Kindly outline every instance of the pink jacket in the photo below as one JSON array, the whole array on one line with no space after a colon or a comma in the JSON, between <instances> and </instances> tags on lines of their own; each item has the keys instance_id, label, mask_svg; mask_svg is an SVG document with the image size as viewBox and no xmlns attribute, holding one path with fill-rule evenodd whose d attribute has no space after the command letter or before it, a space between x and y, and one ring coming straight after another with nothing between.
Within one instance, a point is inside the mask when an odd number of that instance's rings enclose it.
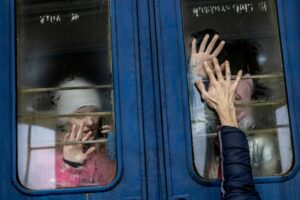
<instances>
[{"instance_id":1,"label":"pink jacket","mask_svg":"<svg viewBox=\"0 0 300 200\"><path fill-rule=\"evenodd\" d=\"M56 163L55 167L56 167L55 173L56 179L56 187L59 188L68 187L91 186L103 186L109 184L114 179L116 172L116 161L109 160L105 152L100 151L96 151L95 153L90 154L84 165L84 166L76 168L69 165L63 161L63 156L61 151L56 151Z\"/></svg>"}]
</instances>

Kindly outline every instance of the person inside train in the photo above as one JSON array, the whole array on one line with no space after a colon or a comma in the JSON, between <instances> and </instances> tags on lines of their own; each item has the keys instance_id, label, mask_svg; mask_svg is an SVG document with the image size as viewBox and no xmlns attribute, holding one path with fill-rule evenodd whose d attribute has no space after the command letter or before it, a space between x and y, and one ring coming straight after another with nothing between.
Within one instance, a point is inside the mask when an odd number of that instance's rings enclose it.
<instances>
[{"instance_id":1,"label":"person inside train","mask_svg":"<svg viewBox=\"0 0 300 200\"><path fill-rule=\"evenodd\" d=\"M51 189L67 187L94 186L101 186L109 184L114 178L116 173L115 144L114 134L109 117L98 116L96 112L101 111L103 100L96 89L86 89L94 85L83 78L76 77L72 77L63 81L59 85L60 88L65 88L55 92L54 105L56 114L64 117L59 117L56 122L56 126L55 130L37 125L22 123L18 123L18 178L24 187L35 190L44 189ZM71 89L68 87L87 87L84 89ZM67 117L69 115L73 117Z\"/></svg>"},{"instance_id":2,"label":"person inside train","mask_svg":"<svg viewBox=\"0 0 300 200\"><path fill-rule=\"evenodd\" d=\"M274 107L264 106L257 107L248 105L248 106L237 107L237 116L239 123L239 127L244 131L248 132L247 137L250 148L250 153L253 172L253 176L268 176L281 173L284 170L280 161L280 154L279 143L277 134L266 134L263 132L251 133L251 130L256 130L265 129L269 126L276 126L275 115ZM233 73L237 73L237 70L242 69L243 73L244 79L237 90L236 103L240 103L246 105L252 101L259 100L272 99L273 94L270 85L266 86L267 81L257 78L246 78L255 75L261 75L266 59L265 53L260 45L252 39L235 39L228 44L226 49L228 56L228 58L233 66L231 69ZM265 115L264 113L270 113L269 115Z\"/></svg>"},{"instance_id":3,"label":"person inside train","mask_svg":"<svg viewBox=\"0 0 300 200\"><path fill-rule=\"evenodd\" d=\"M195 157L195 165L202 176L206 178L221 178L219 147L218 140L214 137L208 136L207 139L203 139L203 133L210 135L219 131L219 121L214 111L210 109L205 105L197 94L196 90L193 86L194 82L199 79L205 80L207 76L205 72L203 63L206 61L212 70L212 57L218 57L222 62L228 58L233 65L232 70L235 73L242 68L244 77L240 82L236 91L235 97L236 103L247 104L252 100L260 98L263 96L269 96L268 91L264 85L259 80L247 79L248 76L255 75L260 73L262 64L259 58L259 45L253 41L244 39L233 40L225 46L225 41L219 39L218 33L211 29L206 29L192 34L193 39L192 43L189 70L188 75L192 126L194 151ZM279 154L277 146L277 138L269 134L254 134L246 136L250 145L250 149L253 172L255 176L263 176L280 173L280 164L277 158ZM267 119L261 119L262 115L256 112L249 106L243 106L236 109L238 123L240 128L244 130L250 130L258 127L262 128ZM224 69L224 65L221 65L221 69ZM265 155L269 155L266 159Z\"/></svg>"},{"instance_id":4,"label":"person inside train","mask_svg":"<svg viewBox=\"0 0 300 200\"><path fill-rule=\"evenodd\" d=\"M214 163L218 163L218 159L215 155L218 150L213 144L215 142L211 138L207 138L203 134L216 132L219 122L215 112L207 107L201 99L196 88L194 86L194 82L199 79L207 79L203 64L206 61L211 68L212 64L212 58L217 57L221 60L225 60L225 51L222 51L226 42L219 40L219 35L214 30L206 29L191 35L193 39L191 47L188 69L188 82L190 110L191 124L193 139L194 162L198 172L205 178L217 178L218 166ZM224 68L222 64L221 66L222 70Z\"/></svg>"},{"instance_id":5,"label":"person inside train","mask_svg":"<svg viewBox=\"0 0 300 200\"><path fill-rule=\"evenodd\" d=\"M224 65L225 69L225 78L224 78L219 64L217 58L212 58L212 64L208 64L205 60L203 64L204 69L209 79L209 85L207 91L202 80L196 80L195 85L205 102L213 109L217 112L220 122L221 128L218 134L218 138L219 138L222 161L222 199L260 199L259 195L255 188L250 161L250 156L248 142L245 134L242 130L238 128L238 123L236 113L236 109L234 105L236 91L239 85L242 75L242 71L238 72L236 79L232 81L231 76L230 65L228 61L225 61Z\"/></svg>"},{"instance_id":6,"label":"person inside train","mask_svg":"<svg viewBox=\"0 0 300 200\"><path fill-rule=\"evenodd\" d=\"M61 138L60 139L65 143L56 150L56 185L58 188L65 187L92 186L94 185L101 186L109 184L115 176L116 170L116 161L110 158L108 150L107 144L103 143L94 143L94 141L102 137L112 137L113 134L111 125L105 124L100 124L101 119L98 115L84 114L87 113L99 112L101 108L101 99L96 89L71 89L69 90L58 90L56 94L57 102L57 114L61 115L72 114L76 115L68 118L60 118L58 121L59 126L63 127L60 134ZM73 77L61 83L59 87L79 87L83 86L88 87L93 85L89 82L79 77ZM83 144L79 142L85 142L89 144Z\"/></svg>"}]
</instances>

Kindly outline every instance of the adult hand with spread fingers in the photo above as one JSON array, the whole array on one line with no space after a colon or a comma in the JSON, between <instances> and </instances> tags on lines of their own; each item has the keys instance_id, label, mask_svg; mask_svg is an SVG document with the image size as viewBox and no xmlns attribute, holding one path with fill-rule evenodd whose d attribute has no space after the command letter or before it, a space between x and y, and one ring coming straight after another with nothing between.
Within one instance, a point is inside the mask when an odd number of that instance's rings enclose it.
<instances>
[{"instance_id":1,"label":"adult hand with spread fingers","mask_svg":"<svg viewBox=\"0 0 300 200\"><path fill-rule=\"evenodd\" d=\"M245 135L238 127L236 116L234 103L235 97L235 93L242 76L242 71L239 71L237 77L233 82L231 79L231 75L230 66L228 61L225 62L225 79L223 75L217 59L213 58L214 73L206 61L204 64L204 69L208 76L210 82L207 91L205 88L202 80L196 81L195 85L200 92L203 98L211 108L215 109L219 116L222 127L218 134L221 149L220 150L222 157L221 161L222 173L222 199L229 200L239 199L260 200L259 194L257 193L253 179L250 161L250 156L248 142Z\"/></svg>"},{"instance_id":2,"label":"adult hand with spread fingers","mask_svg":"<svg viewBox=\"0 0 300 200\"><path fill-rule=\"evenodd\" d=\"M222 50L225 44L225 41L221 41L215 49L219 36L215 34L209 43L210 44L207 44L210 36L206 34L203 39L200 45L199 50L197 50L197 40L194 38L192 42L190 63L193 68L192 70L193 74L194 74L203 78L207 78L207 75L204 68L204 62L207 62L210 67L212 67L212 60L213 58L218 56ZM213 68L210 69L214 70ZM221 68L223 67L222 65Z\"/></svg>"},{"instance_id":3,"label":"adult hand with spread fingers","mask_svg":"<svg viewBox=\"0 0 300 200\"><path fill-rule=\"evenodd\" d=\"M204 67L205 71L208 76L210 82L209 83L208 90L206 91L205 87L201 79L195 82L196 87L200 92L202 97L207 103L210 107L214 109L218 113L222 126L231 126L238 127L238 124L236 118L234 102L235 96L235 92L241 79L242 75L242 71L239 71L237 77L233 82L231 79L231 74L229 62L225 60L225 73L226 75L224 79L220 66L217 59L213 57L213 63L214 71L212 70L207 62L204 62Z\"/></svg>"}]
</instances>

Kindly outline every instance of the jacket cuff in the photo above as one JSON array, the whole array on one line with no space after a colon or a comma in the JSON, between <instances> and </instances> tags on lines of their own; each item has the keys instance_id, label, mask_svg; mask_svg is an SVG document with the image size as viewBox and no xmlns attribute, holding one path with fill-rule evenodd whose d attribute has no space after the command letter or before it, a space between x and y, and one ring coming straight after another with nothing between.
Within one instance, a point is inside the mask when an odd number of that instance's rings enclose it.
<instances>
[{"instance_id":1,"label":"jacket cuff","mask_svg":"<svg viewBox=\"0 0 300 200\"><path fill-rule=\"evenodd\" d=\"M74 167L70 165L65 162L64 161L62 165L63 169L64 169L73 174L78 174L78 175L82 173L83 169L83 166L75 167Z\"/></svg>"}]
</instances>

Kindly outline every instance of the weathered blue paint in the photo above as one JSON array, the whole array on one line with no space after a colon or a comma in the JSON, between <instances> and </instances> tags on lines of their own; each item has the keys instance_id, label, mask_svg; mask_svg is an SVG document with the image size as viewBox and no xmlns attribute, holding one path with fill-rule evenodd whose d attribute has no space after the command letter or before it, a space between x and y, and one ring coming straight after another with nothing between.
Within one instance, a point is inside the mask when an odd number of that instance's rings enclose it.
<instances>
[{"instance_id":1,"label":"weathered blue paint","mask_svg":"<svg viewBox=\"0 0 300 200\"><path fill-rule=\"evenodd\" d=\"M1 156L0 173L1 178L0 183L0 199L91 199L145 199L147 196L147 189L145 167L144 138L141 92L140 64L139 63L139 41L137 17L137 1L132 0L128 2L112 0L110 4L111 16L112 50L114 76L115 108L117 140L117 148L118 170L115 180L109 185L102 187L74 188L54 190L31 191L24 188L18 183L16 175L16 108L15 45L15 10L14 1L6 0L0 0L0 32L1 38L0 49L0 60L1 65L0 72L1 81L0 90L1 103L0 126L1 130L0 139L0 144L2 152Z\"/></svg>"},{"instance_id":2,"label":"weathered blue paint","mask_svg":"<svg viewBox=\"0 0 300 200\"><path fill-rule=\"evenodd\" d=\"M15 43L14 0L0 0L0 126L0 144L1 148L0 177L0 199L54 199L151 199L220 199L220 183L215 181L205 182L199 178L193 170L191 152L192 153L190 128L187 85L185 65L186 61L184 49L180 0L131 0L127 1L111 0L112 63L114 71L115 111L116 121L118 172L115 182L105 187L77 188L56 190L28 191L16 182L16 112ZM300 94L297 90L300 85L300 70L298 66L300 41L300 2L296 0L278 0L278 16L280 30L288 99L295 152L295 166L291 173L283 177L269 177L256 179L257 187L262 199L300 199L299 153L300 138L299 136L300 120L299 106Z\"/></svg>"},{"instance_id":3,"label":"weathered blue paint","mask_svg":"<svg viewBox=\"0 0 300 200\"><path fill-rule=\"evenodd\" d=\"M216 181L204 181L199 178L193 168L192 148L191 135L189 116L188 96L186 74L186 62L184 46L182 21L181 12L181 2L170 0L154 0L156 11L156 25L159 62L162 114L165 150L165 158L167 182L167 191L169 199L187 196L186 199L220 199L220 182ZM299 50L300 44L300 31L299 14L300 2L295 0L277 0L279 25L281 35L282 49L286 79L287 92L293 136L293 143L295 151L295 164L293 169L289 174L282 176L258 178L255 180L262 199L299 199L300 195L300 190L298 189L299 177L299 112L299 94L296 89L300 86L299 78L300 72L298 65L300 54Z\"/></svg>"}]
</instances>

